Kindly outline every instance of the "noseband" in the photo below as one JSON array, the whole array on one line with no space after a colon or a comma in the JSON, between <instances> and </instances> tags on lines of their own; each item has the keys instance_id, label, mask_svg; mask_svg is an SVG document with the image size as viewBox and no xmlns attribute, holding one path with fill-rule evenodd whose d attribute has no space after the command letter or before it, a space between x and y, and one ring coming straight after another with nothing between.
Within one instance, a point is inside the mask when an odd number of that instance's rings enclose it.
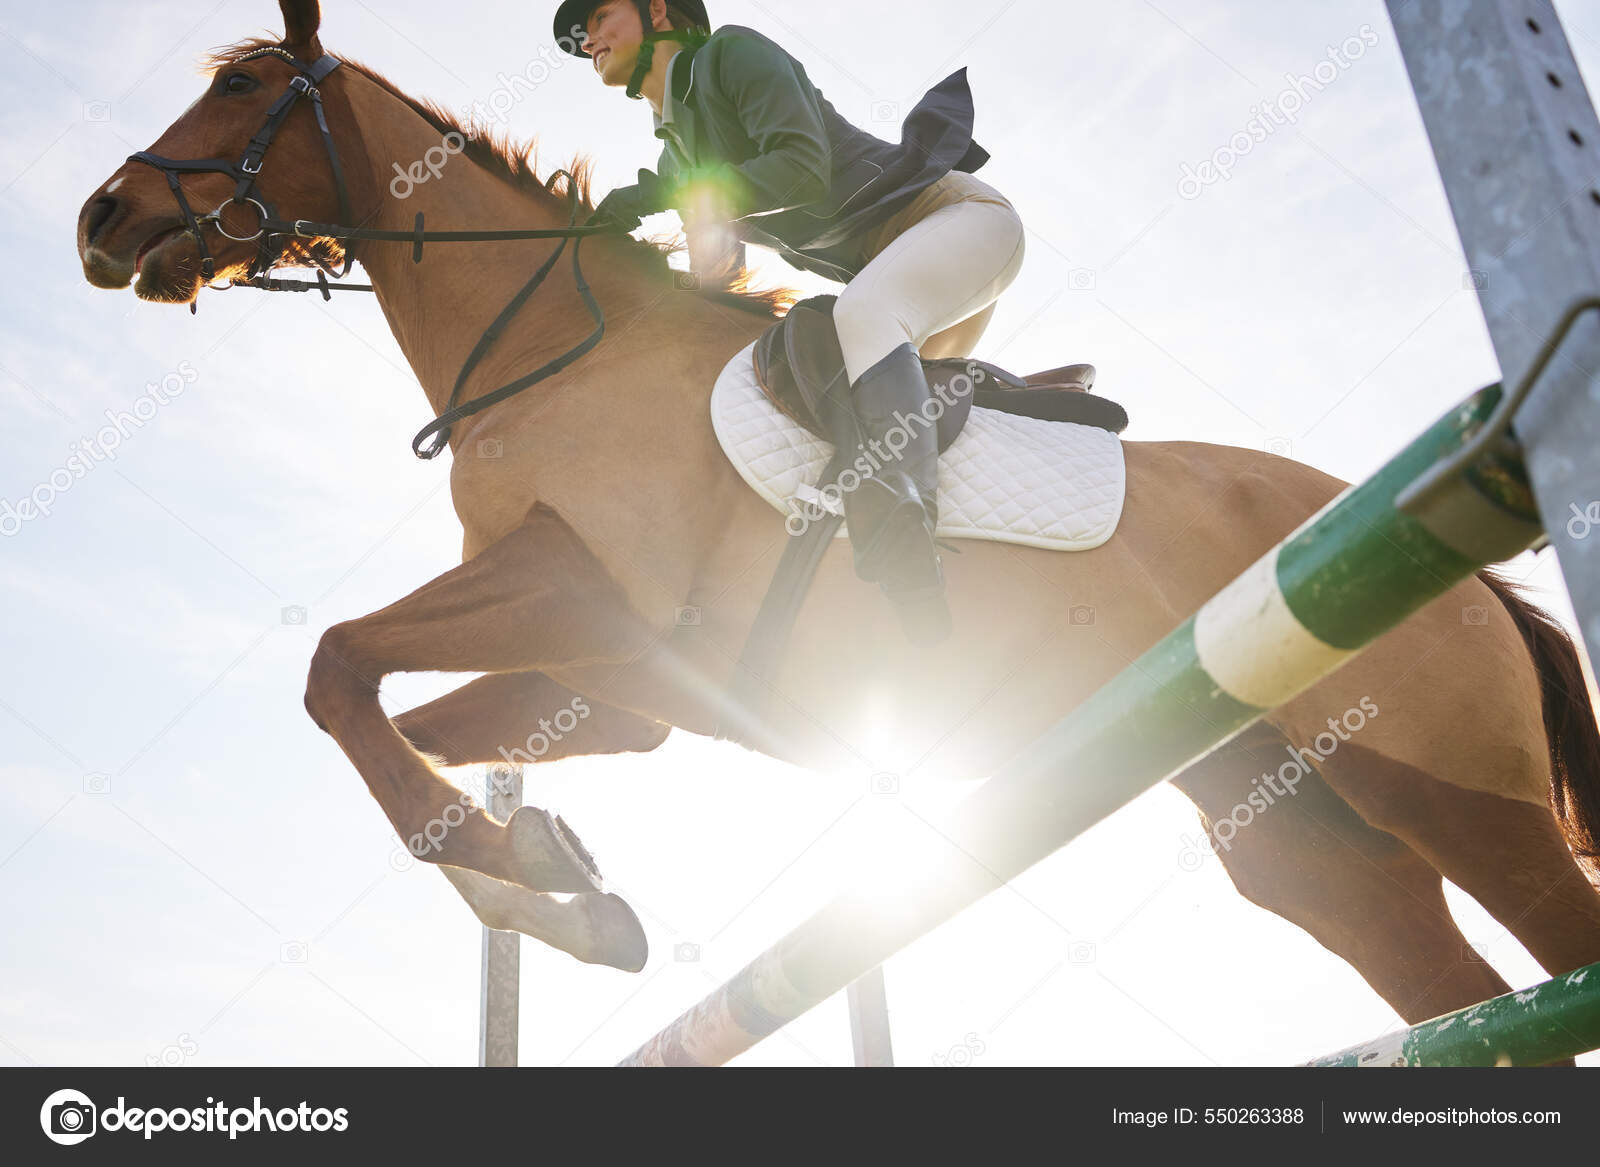
<instances>
[{"instance_id":1,"label":"noseband","mask_svg":"<svg viewBox=\"0 0 1600 1167\"><path fill-rule=\"evenodd\" d=\"M628 230L610 225L577 225L578 185L571 173L559 170L550 176L567 175L571 214L567 228L424 232L422 213L417 213L411 232L345 226L353 217L342 169L317 87L342 62L329 54L310 64L279 47L264 47L238 57L235 63L267 55L279 56L297 70L287 89L273 104L261 129L253 136L238 164L219 158L174 160L143 150L127 157L163 171L184 218L186 232L197 241L205 283L223 291L235 284L212 285L216 267L203 238L203 226L213 223L228 240L258 243L257 252L242 285L268 291L320 291L326 301L331 290L374 291L370 284L328 284L327 274L339 279L348 274L354 258L347 247L344 269L337 273L314 254L310 255L318 270L316 282L271 278L270 271L281 256L283 239L290 237L411 243L414 263L421 263L424 241L467 242L544 238L560 238L560 244L488 327L464 362L444 411L413 438L412 450L420 459L433 459L448 444L452 423L497 403L561 370L597 346L604 333L604 316L582 273L578 258L582 238L594 234L627 234ZM479 397L457 403L469 375L514 316L555 265L568 239L573 239L572 265L576 286L596 327L587 338L535 371ZM255 183L272 139L301 96L310 98L334 177L343 224L316 223L305 220L282 221ZM236 184L233 195L207 214L195 216L181 189L179 172L216 172L228 175ZM228 232L220 215L231 204L249 204L259 217L255 233L241 237Z\"/></svg>"},{"instance_id":2,"label":"noseband","mask_svg":"<svg viewBox=\"0 0 1600 1167\"><path fill-rule=\"evenodd\" d=\"M267 228L277 213L256 185L265 155L277 131L302 96L311 101L335 181L342 220L348 223L352 215L341 164L327 123L318 86L342 62L330 54L308 64L282 48L264 47L243 55L235 63L270 55L280 57L298 71L268 111L264 124L251 139L238 164L220 158L174 160L144 150L128 156L128 160L142 162L161 170L166 178L184 218L187 233L195 239L200 254L202 275L208 285L215 276L215 265L204 240L203 226L212 222L225 237L241 242L258 241L257 254L245 278L252 280L269 272L282 254L282 235ZM219 172L235 180L234 194L207 214L196 217L185 197L178 176L179 172ZM253 206L259 221L255 233L238 237L227 230L221 215L230 204ZM337 273L314 254L311 259L326 273L340 279L349 272L353 259L347 252L344 270Z\"/></svg>"}]
</instances>

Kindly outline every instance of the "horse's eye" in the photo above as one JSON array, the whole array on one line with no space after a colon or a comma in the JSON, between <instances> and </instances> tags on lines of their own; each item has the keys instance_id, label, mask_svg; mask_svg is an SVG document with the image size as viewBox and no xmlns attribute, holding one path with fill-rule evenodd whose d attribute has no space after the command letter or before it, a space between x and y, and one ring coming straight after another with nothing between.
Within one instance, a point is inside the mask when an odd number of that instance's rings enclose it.
<instances>
[{"instance_id":1,"label":"horse's eye","mask_svg":"<svg viewBox=\"0 0 1600 1167\"><path fill-rule=\"evenodd\" d=\"M236 72L229 75L224 82L224 92L230 94L239 94L249 92L258 86L254 77L246 73Z\"/></svg>"}]
</instances>

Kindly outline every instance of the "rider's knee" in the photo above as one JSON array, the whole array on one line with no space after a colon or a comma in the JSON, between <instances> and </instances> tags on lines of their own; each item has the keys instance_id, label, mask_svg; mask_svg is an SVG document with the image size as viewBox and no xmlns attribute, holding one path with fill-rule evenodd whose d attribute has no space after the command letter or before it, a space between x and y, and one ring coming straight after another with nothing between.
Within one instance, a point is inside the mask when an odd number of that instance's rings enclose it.
<instances>
[{"instance_id":1,"label":"rider's knee","mask_svg":"<svg viewBox=\"0 0 1600 1167\"><path fill-rule=\"evenodd\" d=\"M913 331L908 322L889 304L867 291L855 291L855 285L847 285L837 298L833 311L834 324L846 367L853 379L901 344L916 341Z\"/></svg>"}]
</instances>

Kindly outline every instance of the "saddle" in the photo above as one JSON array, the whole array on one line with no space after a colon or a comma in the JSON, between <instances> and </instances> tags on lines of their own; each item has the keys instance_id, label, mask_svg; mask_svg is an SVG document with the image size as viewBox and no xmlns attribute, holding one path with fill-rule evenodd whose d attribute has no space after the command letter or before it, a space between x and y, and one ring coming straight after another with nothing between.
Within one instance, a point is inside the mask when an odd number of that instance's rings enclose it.
<instances>
[{"instance_id":1,"label":"saddle","mask_svg":"<svg viewBox=\"0 0 1600 1167\"><path fill-rule=\"evenodd\" d=\"M835 439L850 406L850 383L831 314L836 295L819 295L800 302L758 339L751 352L756 379L772 405L815 436L835 444L835 453L810 490L814 500L826 498L821 488L833 484L849 465L855 451ZM922 359L930 393L947 403L935 424L939 452L945 451L962 431L974 405L1038 419L1078 423L1120 434L1129 419L1119 404L1091 394L1095 373L1093 365L1075 363L1021 378L991 363L962 358ZM844 520L841 512L813 502L807 523L790 536L729 683L715 737L759 748L767 729L762 713L799 611L825 551Z\"/></svg>"},{"instance_id":2,"label":"saddle","mask_svg":"<svg viewBox=\"0 0 1600 1167\"><path fill-rule=\"evenodd\" d=\"M1091 393L1096 373L1092 364L1072 364L1021 378L991 363L964 358L924 359L922 363L931 395L945 389L945 401L958 396L960 401L946 409L937 422L938 448L942 453L960 433L973 405L1044 420L1080 423L1119 433L1127 427L1128 415L1119 404ZM756 378L775 407L812 433L831 442L835 429L835 410L848 409L849 382L832 317L835 294L801 300L757 340L753 353ZM970 392L955 394L949 392L957 377L970 378Z\"/></svg>"}]
</instances>

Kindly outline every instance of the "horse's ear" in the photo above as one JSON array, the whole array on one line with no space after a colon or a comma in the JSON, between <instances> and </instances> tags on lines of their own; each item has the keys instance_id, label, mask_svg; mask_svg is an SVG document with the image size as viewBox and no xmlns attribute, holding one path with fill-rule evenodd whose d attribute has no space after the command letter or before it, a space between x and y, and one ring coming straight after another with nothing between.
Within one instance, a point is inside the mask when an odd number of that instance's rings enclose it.
<instances>
[{"instance_id":1,"label":"horse's ear","mask_svg":"<svg viewBox=\"0 0 1600 1167\"><path fill-rule=\"evenodd\" d=\"M320 22L320 6L318 0L280 0L280 6L285 22L285 44L310 47L315 44Z\"/></svg>"}]
</instances>

